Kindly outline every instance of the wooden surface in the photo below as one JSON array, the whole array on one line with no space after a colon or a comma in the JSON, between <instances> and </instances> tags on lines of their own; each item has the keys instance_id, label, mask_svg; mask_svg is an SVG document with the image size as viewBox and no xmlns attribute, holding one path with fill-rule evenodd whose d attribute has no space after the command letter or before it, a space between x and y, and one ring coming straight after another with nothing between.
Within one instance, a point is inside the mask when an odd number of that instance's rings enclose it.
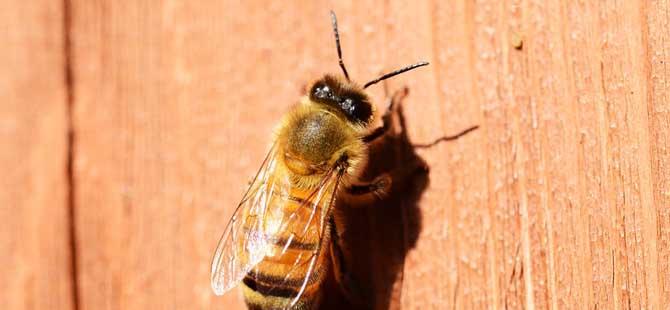
<instances>
[{"instance_id":1,"label":"wooden surface","mask_svg":"<svg viewBox=\"0 0 670 310\"><path fill-rule=\"evenodd\" d=\"M64 70L65 60L63 49L63 9L60 3L45 0L25 2L0 2L0 35L3 43L0 52L0 146L0 218L2 222L0 231L0 309L72 309L74 300L73 291L67 168L67 138L68 118L67 94Z\"/></svg>"},{"instance_id":2,"label":"wooden surface","mask_svg":"<svg viewBox=\"0 0 670 310\"><path fill-rule=\"evenodd\" d=\"M355 267L370 301L381 309L532 309L667 309L670 304L670 76L670 10L668 1L429 1L325 2L144 1L74 0L0 3L0 31L6 39L0 54L0 144L1 181L0 210L2 214L0 308L7 309L242 309L244 304L238 291L216 298L209 288L210 258L222 230L266 152L276 121L295 103L305 85L326 72L339 73L328 14L330 8L338 13L345 62L354 79L363 82L387 71L422 59L432 65L388 81L391 92L406 85L411 90L400 111L406 129L376 146L372 156L377 160L365 176L413 164L428 166L430 173L403 175L385 200L357 210L344 210L351 224L345 235L356 258ZM429 142L476 125L480 128L456 140L414 150L410 145ZM383 87L372 87L371 94L381 109L384 104Z\"/></svg>"}]
</instances>

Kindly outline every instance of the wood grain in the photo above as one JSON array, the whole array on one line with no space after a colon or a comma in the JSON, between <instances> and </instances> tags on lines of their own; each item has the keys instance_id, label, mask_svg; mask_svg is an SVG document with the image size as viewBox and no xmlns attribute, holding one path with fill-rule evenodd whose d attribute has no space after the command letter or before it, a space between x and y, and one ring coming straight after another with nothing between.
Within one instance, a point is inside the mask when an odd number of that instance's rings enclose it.
<instances>
[{"instance_id":1,"label":"wood grain","mask_svg":"<svg viewBox=\"0 0 670 310\"><path fill-rule=\"evenodd\" d=\"M67 172L67 95L64 70L65 65L63 9L60 3L51 1L33 1L29 2L0 2L0 35L4 44L0 52L0 99L0 170L2 174L0 180L0 217L3 223L0 234L0 309L73 309L73 281L72 277Z\"/></svg>"},{"instance_id":2,"label":"wood grain","mask_svg":"<svg viewBox=\"0 0 670 310\"><path fill-rule=\"evenodd\" d=\"M375 309L664 309L670 307L670 184L669 5L667 1L538 1L534 0L309 2L157 1L72 0L68 1L0 4L5 47L0 53L0 93L6 98L0 106L0 164L7 177L1 181L0 211L7 224L1 236L3 276L0 292L1 308L164 309L243 309L239 291L215 298L209 287L210 259L218 238L247 184L268 149L275 122L296 102L306 84L326 72L339 73L328 14L331 7L338 14L345 61L354 80L362 81L418 60L430 60L431 66L389 80L390 92L407 85L410 91L399 112L394 135L374 146L366 179L388 170L397 172L392 192L385 199L357 209L340 206L348 219L344 236L356 261L351 263L367 300ZM473 126L480 127L458 139L425 148L411 147ZM380 110L385 104L383 86L369 89ZM73 155L73 180L67 180L68 151ZM430 169L428 174L399 173L424 165ZM68 193L74 193L72 219L68 219ZM75 247L70 247L70 220L74 223ZM73 145L67 142L68 127L73 130ZM72 85L65 82L71 69Z\"/></svg>"}]
</instances>

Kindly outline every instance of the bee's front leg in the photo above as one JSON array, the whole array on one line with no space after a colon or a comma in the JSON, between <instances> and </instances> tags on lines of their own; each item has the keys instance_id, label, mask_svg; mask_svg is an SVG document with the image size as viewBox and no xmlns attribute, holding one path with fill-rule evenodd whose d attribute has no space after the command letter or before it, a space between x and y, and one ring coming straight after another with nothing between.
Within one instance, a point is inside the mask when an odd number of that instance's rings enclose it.
<instances>
[{"instance_id":1,"label":"bee's front leg","mask_svg":"<svg viewBox=\"0 0 670 310\"><path fill-rule=\"evenodd\" d=\"M408 95L409 91L408 87L404 87L399 90L395 91L389 98L389 103L385 112L382 117L383 126L376 128L367 135L362 138L365 143L370 143L381 137L388 132L392 125L392 117L395 107L401 103L404 98Z\"/></svg>"}]
</instances>

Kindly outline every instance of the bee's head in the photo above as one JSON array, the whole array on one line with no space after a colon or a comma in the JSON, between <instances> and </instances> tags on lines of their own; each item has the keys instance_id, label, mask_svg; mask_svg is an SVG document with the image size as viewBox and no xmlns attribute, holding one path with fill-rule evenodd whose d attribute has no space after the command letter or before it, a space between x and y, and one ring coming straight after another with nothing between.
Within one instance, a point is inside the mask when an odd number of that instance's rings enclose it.
<instances>
[{"instance_id":1,"label":"bee's head","mask_svg":"<svg viewBox=\"0 0 670 310\"><path fill-rule=\"evenodd\" d=\"M331 18L339 61L339 64L343 72L344 79L337 78L328 74L313 84L310 90L309 97L311 101L327 105L343 113L346 117L348 121L360 124L367 125L372 121L374 108L370 102L364 90L364 89L381 81L402 73L429 64L426 62L420 62L392 72L383 75L378 78L368 82L361 87L351 81L343 61L340 43L336 17L335 13L331 11Z\"/></svg>"},{"instance_id":2,"label":"bee's head","mask_svg":"<svg viewBox=\"0 0 670 310\"><path fill-rule=\"evenodd\" d=\"M363 89L348 81L339 79L330 75L326 75L321 79L316 81L311 88L309 94L310 100L317 103L323 104L340 112L345 116L348 121L359 124L368 125L371 121L373 117L373 107Z\"/></svg>"}]
</instances>

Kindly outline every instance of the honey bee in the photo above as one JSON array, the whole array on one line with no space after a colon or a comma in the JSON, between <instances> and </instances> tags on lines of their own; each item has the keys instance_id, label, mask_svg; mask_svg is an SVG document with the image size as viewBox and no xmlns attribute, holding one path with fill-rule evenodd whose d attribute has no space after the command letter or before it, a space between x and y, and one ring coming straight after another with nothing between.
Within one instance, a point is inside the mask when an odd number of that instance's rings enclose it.
<instances>
[{"instance_id":1,"label":"honey bee","mask_svg":"<svg viewBox=\"0 0 670 310\"><path fill-rule=\"evenodd\" d=\"M358 177L366 165L369 143L384 135L391 125L385 122L380 128L372 128L375 118L375 109L364 89L398 74L429 64L421 62L383 75L361 86L350 79L343 61L335 13L330 12L339 62L343 76L325 75L310 85L308 94L301 99L298 105L285 115L281 121L273 143L259 170L228 223L216 249L211 268L211 286L218 296L241 284L247 306L252 309L312 309L318 307L322 293L319 289L330 269L341 265L341 253L337 246L333 212L334 201L341 195L378 195L389 188L390 178L379 178L367 184L358 183Z\"/></svg>"}]
</instances>

